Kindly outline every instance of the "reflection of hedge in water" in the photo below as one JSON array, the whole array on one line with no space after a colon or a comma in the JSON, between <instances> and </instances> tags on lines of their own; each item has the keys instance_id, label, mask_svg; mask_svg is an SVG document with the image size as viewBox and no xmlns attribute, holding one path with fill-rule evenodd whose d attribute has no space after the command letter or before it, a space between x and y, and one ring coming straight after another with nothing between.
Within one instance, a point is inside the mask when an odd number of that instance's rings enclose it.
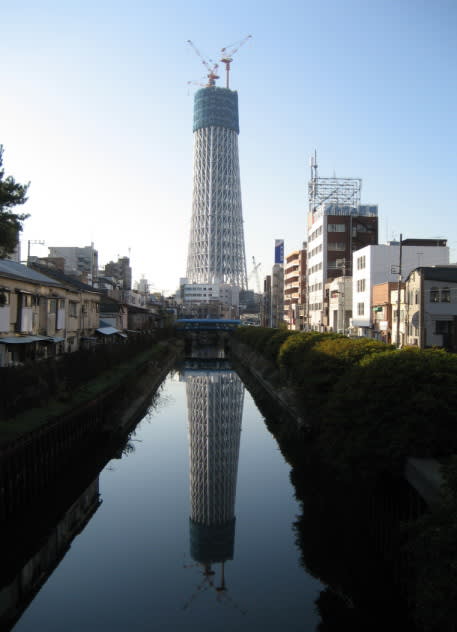
<instances>
[{"instance_id":1,"label":"reflection of hedge in water","mask_svg":"<svg viewBox=\"0 0 457 632\"><path fill-rule=\"evenodd\" d=\"M342 632L345 622L355 632L359 630L384 631L392 628L392 620L399 623L403 632L411 630L405 611L405 601L397 598L398 586L394 586L392 580L392 564L389 568L384 561L387 551L385 543L389 542L388 560L392 561L395 538L387 537L388 527L380 528L380 515L385 507L374 511L372 503L372 495L364 494L362 503L359 489L352 490L336 479L334 471L323 465L316 451L316 447L288 416L282 415L274 403L247 371L242 368L238 371L265 419L266 426L275 438L286 461L292 465L291 479L301 510L292 526L297 546L300 552L300 564L310 573L326 585L316 602L322 621L318 629L322 632ZM397 518L395 537L399 537L399 522ZM377 530L367 528L370 520ZM376 551L373 538L378 542L379 546Z\"/></svg>"},{"instance_id":2,"label":"reflection of hedge in water","mask_svg":"<svg viewBox=\"0 0 457 632\"><path fill-rule=\"evenodd\" d=\"M247 328L236 333L240 341L261 353L268 348L267 357L274 358L284 382L294 384L301 396L305 411L318 419L313 442L274 423L268 424L288 461L302 467L315 461L308 471L306 493L297 489L297 497L303 502L303 512L294 526L304 565L332 588L323 592L317 603L323 618L320 630L341 630L341 624L332 627L328 607L329 603L343 611L356 631L359 624L353 612L349 612L351 599L357 600L357 591L374 580L378 567L371 570L365 566L371 554L363 555L363 539L359 526L367 523L363 509L371 508L379 516L390 516L390 527L380 524L378 529L371 529L376 544L385 552L388 539L393 570L406 589L421 631L434 632L456 632L457 578L457 457L451 458L451 467L444 471L447 486L442 504L415 520L421 509L421 501L395 497L403 483L402 474L406 459L411 456L438 458L457 454L457 356L440 350L395 349L371 340L351 340L334 334L281 332L273 341L274 330L251 331L257 328ZM342 479L345 485L339 496L332 493L334 483L317 490L316 471L325 464L334 480ZM384 605L375 600L372 604L372 620L361 629L376 629L372 626L384 611ZM392 476L390 489L385 489L386 471ZM354 569L355 576L351 579L344 575L348 568ZM370 506L364 499L368 493L373 498ZM349 502L348 489L358 502ZM402 521L411 521L401 532ZM389 620L380 629L391 627ZM292 482L297 483L295 469ZM316 489L309 490L311 480Z\"/></svg>"},{"instance_id":3,"label":"reflection of hedge in water","mask_svg":"<svg viewBox=\"0 0 457 632\"><path fill-rule=\"evenodd\" d=\"M322 618L320 630L337 631L344 629L343 622L351 623L351 630L385 631L396 627L404 632L414 629L408 610L408 601L405 597L406 586L403 580L408 574L407 557L402 551L401 523L404 517L415 511L415 501L408 498L411 491L406 484L399 488L395 480L394 495L388 481L383 481L373 493L365 494L340 483L327 471L315 464L311 467L294 468L290 476L302 509L293 526L300 554L300 561L306 570L327 585L316 603Z\"/></svg>"},{"instance_id":4,"label":"reflection of hedge in water","mask_svg":"<svg viewBox=\"0 0 457 632\"><path fill-rule=\"evenodd\" d=\"M428 632L455 632L457 628L457 457L452 457L443 468L446 482L441 503L430 512L425 514L415 523L408 525L406 531L408 542L406 549L411 558L416 574L415 588L416 616L422 624L422 629Z\"/></svg>"}]
</instances>

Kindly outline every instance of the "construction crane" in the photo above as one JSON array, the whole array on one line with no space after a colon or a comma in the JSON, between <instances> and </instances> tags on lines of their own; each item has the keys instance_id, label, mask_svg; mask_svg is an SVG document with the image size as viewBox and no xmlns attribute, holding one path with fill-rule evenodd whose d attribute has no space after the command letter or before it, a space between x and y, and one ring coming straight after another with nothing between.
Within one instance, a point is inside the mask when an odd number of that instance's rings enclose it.
<instances>
[{"instance_id":1,"label":"construction crane","mask_svg":"<svg viewBox=\"0 0 457 632\"><path fill-rule=\"evenodd\" d=\"M262 293L261 290L259 273L259 269L261 265L261 263L256 263L255 257L254 256L252 257L253 267L248 278L248 284L254 275L256 283L257 293L260 294Z\"/></svg>"},{"instance_id":2,"label":"construction crane","mask_svg":"<svg viewBox=\"0 0 457 632\"><path fill-rule=\"evenodd\" d=\"M225 64L226 70L226 87L228 90L229 86L230 65L233 60L233 55L238 51L240 47L250 39L253 35L248 35L237 43L228 46L221 49L221 57L220 61Z\"/></svg>"},{"instance_id":3,"label":"construction crane","mask_svg":"<svg viewBox=\"0 0 457 632\"><path fill-rule=\"evenodd\" d=\"M220 77L217 73L218 65L217 63L210 59L206 59L197 48L191 40L187 40L187 43L193 48L196 53L200 58L203 64L207 70L208 83L205 87L215 86L215 81Z\"/></svg>"}]
</instances>

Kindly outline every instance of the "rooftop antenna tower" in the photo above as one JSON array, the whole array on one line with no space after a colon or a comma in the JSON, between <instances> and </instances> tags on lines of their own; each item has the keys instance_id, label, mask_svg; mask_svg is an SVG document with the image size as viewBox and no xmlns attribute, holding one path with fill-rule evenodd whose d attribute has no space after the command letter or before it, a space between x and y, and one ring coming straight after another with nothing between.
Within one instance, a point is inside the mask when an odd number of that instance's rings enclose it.
<instances>
[{"instance_id":1,"label":"rooftop antenna tower","mask_svg":"<svg viewBox=\"0 0 457 632\"><path fill-rule=\"evenodd\" d=\"M250 39L253 35L248 35L238 42L235 43L221 49L221 57L220 61L225 64L226 70L226 88L229 89L230 64L233 60L233 55L238 51L240 47Z\"/></svg>"},{"instance_id":2,"label":"rooftop antenna tower","mask_svg":"<svg viewBox=\"0 0 457 632\"><path fill-rule=\"evenodd\" d=\"M309 213L314 213L325 204L331 204L356 208L360 205L361 187L362 181L358 178L338 178L334 176L331 178L323 178L318 176L317 154L316 150L310 160L311 176L308 186Z\"/></svg>"}]
</instances>

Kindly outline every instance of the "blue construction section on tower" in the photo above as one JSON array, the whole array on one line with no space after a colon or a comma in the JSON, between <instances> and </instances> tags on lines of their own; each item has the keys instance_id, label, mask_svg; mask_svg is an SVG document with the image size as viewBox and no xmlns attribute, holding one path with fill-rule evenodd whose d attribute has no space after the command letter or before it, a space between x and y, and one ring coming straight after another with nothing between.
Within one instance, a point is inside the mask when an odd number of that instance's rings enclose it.
<instances>
[{"instance_id":1,"label":"blue construction section on tower","mask_svg":"<svg viewBox=\"0 0 457 632\"><path fill-rule=\"evenodd\" d=\"M212 126L216 126L234 130L238 135L239 131L238 104L238 93L229 89L215 86L203 88L197 91L194 98L194 112L193 131Z\"/></svg>"}]
</instances>

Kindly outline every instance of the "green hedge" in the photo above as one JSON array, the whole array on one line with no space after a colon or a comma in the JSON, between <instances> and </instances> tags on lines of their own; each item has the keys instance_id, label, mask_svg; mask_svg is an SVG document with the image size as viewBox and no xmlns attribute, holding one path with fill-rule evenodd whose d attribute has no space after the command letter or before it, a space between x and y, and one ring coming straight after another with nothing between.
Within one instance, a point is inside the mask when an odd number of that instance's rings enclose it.
<instances>
[{"instance_id":1,"label":"green hedge","mask_svg":"<svg viewBox=\"0 0 457 632\"><path fill-rule=\"evenodd\" d=\"M392 346L367 338L350 339L339 334L312 332L295 332L273 329L247 327L237 331L237 337L269 360L274 360L280 370L283 383L294 386L301 397L307 413L317 419L318 443L328 461L342 471L361 471L375 475L382 470L401 471L406 458L411 456L428 457L446 456L457 452L457 356L438 349L420 350L414 348L396 349Z\"/></svg>"},{"instance_id":2,"label":"green hedge","mask_svg":"<svg viewBox=\"0 0 457 632\"><path fill-rule=\"evenodd\" d=\"M320 432L320 444L329 461L345 469L374 474L384 470L402 472L406 457L439 457L457 453L457 417L455 403L457 399L457 356L441 350L422 350L404 349L367 355L349 370L343 373L334 388L322 413Z\"/></svg>"}]
</instances>

